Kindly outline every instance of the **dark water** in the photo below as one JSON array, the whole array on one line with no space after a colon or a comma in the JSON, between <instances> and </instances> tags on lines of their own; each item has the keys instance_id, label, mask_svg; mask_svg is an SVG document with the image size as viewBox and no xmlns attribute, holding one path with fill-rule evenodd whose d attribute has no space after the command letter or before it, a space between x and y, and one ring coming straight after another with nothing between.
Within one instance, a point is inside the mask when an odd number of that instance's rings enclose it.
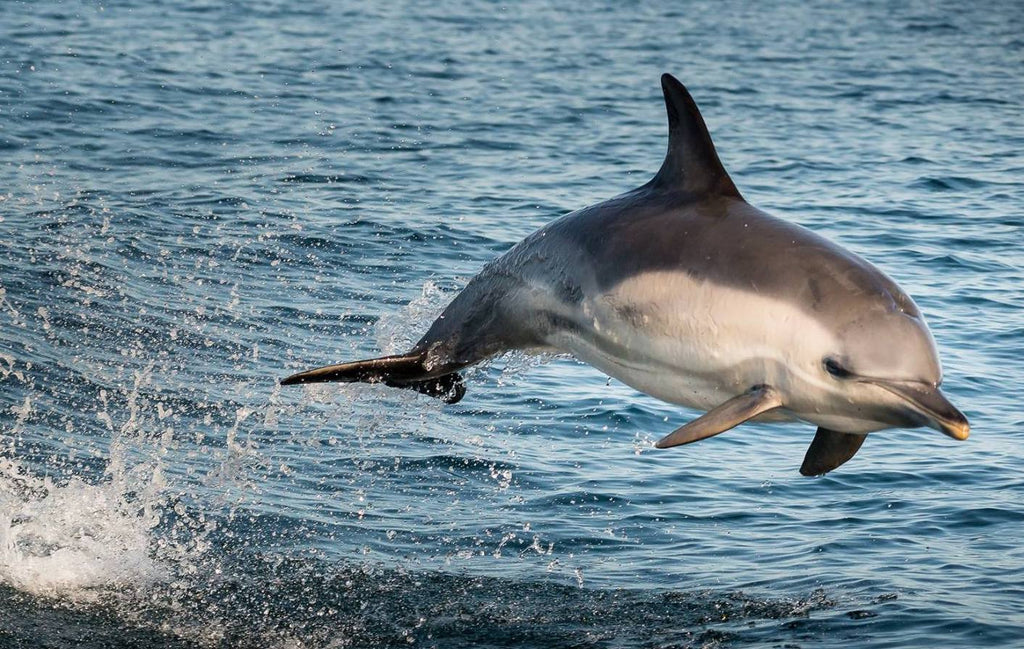
<instances>
[{"instance_id":1,"label":"dark water","mask_svg":"<svg viewBox=\"0 0 1024 649\"><path fill-rule=\"evenodd\" d=\"M1024 366L1024 112L1024 14L1019 3L863 3L841 9L828 2L551 4L263 2L195 2L5 2L0 15L0 645L25 647L256 646L810 647L1019 646L1024 642L1024 468L1020 388ZM696 446L658 453L650 443L694 415L645 396L570 360L503 359L471 374L466 400L449 408L424 397L369 386L281 389L275 381L298 368L403 349L481 265L551 218L644 183L661 163L665 130L658 75L679 75L698 99L731 175L751 202L835 239L896 277L925 311L942 352L948 394L970 417L974 435L961 445L926 430L874 434L854 461L821 480L796 474L812 430L804 425L750 425Z\"/></svg>"}]
</instances>

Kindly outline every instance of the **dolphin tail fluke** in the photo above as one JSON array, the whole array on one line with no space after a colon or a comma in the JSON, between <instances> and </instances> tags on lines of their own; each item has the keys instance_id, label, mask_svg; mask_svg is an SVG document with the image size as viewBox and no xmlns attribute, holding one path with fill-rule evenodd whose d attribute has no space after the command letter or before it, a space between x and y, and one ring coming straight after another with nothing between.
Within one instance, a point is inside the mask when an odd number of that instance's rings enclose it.
<instances>
[{"instance_id":1,"label":"dolphin tail fluke","mask_svg":"<svg viewBox=\"0 0 1024 649\"><path fill-rule=\"evenodd\" d=\"M861 447L867 435L834 431L825 428L819 427L800 468L800 473L805 476L820 476L839 467L853 457Z\"/></svg>"},{"instance_id":2,"label":"dolphin tail fluke","mask_svg":"<svg viewBox=\"0 0 1024 649\"><path fill-rule=\"evenodd\" d=\"M759 385L742 394L732 398L696 419L688 423L656 442L656 448L668 448L698 441L719 434L761 414L780 407L782 403L779 393L770 386Z\"/></svg>"},{"instance_id":3,"label":"dolphin tail fluke","mask_svg":"<svg viewBox=\"0 0 1024 649\"><path fill-rule=\"evenodd\" d=\"M282 380L281 384L286 385L327 382L347 382L379 383L392 387L408 389L440 399L449 404L458 402L464 396L466 389L462 377L455 371L445 372L439 368L427 369L427 353L420 352L403 355L384 357L326 366L292 375Z\"/></svg>"}]
</instances>

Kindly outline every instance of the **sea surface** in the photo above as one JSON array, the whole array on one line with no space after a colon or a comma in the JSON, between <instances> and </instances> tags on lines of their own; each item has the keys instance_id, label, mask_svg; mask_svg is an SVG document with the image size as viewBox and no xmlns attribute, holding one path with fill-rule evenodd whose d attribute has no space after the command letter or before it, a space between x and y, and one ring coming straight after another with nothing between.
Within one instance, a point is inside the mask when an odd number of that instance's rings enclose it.
<instances>
[{"instance_id":1,"label":"sea surface","mask_svg":"<svg viewBox=\"0 0 1024 649\"><path fill-rule=\"evenodd\" d=\"M1019 2L758 2L262 2L8 1L0 5L0 647L577 647L1024 647L1024 13ZM929 429L874 433L854 460L821 479L796 472L814 430L803 424L747 425L698 445L658 452L651 443L697 414L657 401L568 358L504 357L470 372L466 399L454 406L381 386L280 387L282 376L318 365L403 351L482 265L549 220L647 182L665 154L666 127L659 75L678 75L695 96L735 183L751 203L822 234L876 263L914 297L929 321L944 362L946 392L972 421L972 438L959 444Z\"/></svg>"}]
</instances>

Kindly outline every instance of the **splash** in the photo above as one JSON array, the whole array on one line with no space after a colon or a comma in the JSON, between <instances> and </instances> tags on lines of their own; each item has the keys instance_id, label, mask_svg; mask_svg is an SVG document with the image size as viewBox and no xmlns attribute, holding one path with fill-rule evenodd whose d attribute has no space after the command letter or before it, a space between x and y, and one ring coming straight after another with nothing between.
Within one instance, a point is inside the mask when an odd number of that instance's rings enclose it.
<instances>
[{"instance_id":1,"label":"splash","mask_svg":"<svg viewBox=\"0 0 1024 649\"><path fill-rule=\"evenodd\" d=\"M3 459L0 463L0 580L20 590L38 595L57 596L75 600L94 598L100 590L130 585L136 587L150 583L164 576L162 568L150 555L150 531L159 523L159 517L151 507L134 507L111 483L92 485L76 478L58 486L49 478L32 476L14 461Z\"/></svg>"},{"instance_id":2,"label":"splash","mask_svg":"<svg viewBox=\"0 0 1024 649\"><path fill-rule=\"evenodd\" d=\"M427 281L422 288L421 295L411 301L404 308L380 318L375 329L378 346L384 354L397 354L406 352L441 313L453 296L452 291L446 290L431 281Z\"/></svg>"},{"instance_id":3,"label":"splash","mask_svg":"<svg viewBox=\"0 0 1024 649\"><path fill-rule=\"evenodd\" d=\"M571 355L548 352L536 353L516 350L505 353L501 358L502 362L500 374L497 381L498 386L514 385L523 377L527 375L536 368L560 359L570 359Z\"/></svg>"},{"instance_id":4,"label":"splash","mask_svg":"<svg viewBox=\"0 0 1024 649\"><path fill-rule=\"evenodd\" d=\"M166 566L197 546L193 537L188 545L173 537L169 540L158 530L164 514L167 488L160 453L169 441L170 430L161 431L158 437L160 448L152 448L144 431L152 427L154 418L143 414L150 404L140 397L140 389L149 382L153 364L135 374L133 386L119 394L115 404L105 390L100 391L96 419L113 431L104 473L89 479L76 475L59 480L47 474L61 463L36 466L30 459L19 457L17 440L26 432L27 424L35 414L37 399L26 396L22 405L10 408L16 417L13 426L3 432L0 442L0 582L26 593L85 603L115 591L138 592L170 576ZM109 411L127 413L119 426ZM6 371L15 375L13 360Z\"/></svg>"}]
</instances>

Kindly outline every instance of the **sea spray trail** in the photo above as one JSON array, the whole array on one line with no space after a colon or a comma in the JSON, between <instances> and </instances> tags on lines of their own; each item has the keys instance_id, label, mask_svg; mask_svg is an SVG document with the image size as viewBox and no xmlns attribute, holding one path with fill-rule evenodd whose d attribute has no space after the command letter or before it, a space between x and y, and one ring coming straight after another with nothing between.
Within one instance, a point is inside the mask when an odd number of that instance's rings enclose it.
<instances>
[{"instance_id":1,"label":"sea spray trail","mask_svg":"<svg viewBox=\"0 0 1024 649\"><path fill-rule=\"evenodd\" d=\"M1020 247L1024 132L1019 74L1024 16L1013 1L977 9L954 3L832 5L781 2L740 9L708 5L587 6L393 3L383 7L271 2L257 8L189 1L171 7L130 1L114 5L44 2L11 5L0 49L0 644L27 646L534 646L914 646L932 644L1017 647L1024 636L1022 464L1015 440L1024 420L1013 378L1024 373L1024 267ZM656 80L667 70L697 93L724 162L751 201L843 244L894 276L922 308L942 352L946 388L970 417L975 434L960 446L925 431L891 431L872 439L851 467L819 480L801 479L794 464L811 438L802 427L755 426L670 456L649 450L655 437L694 415L648 398L567 359L501 359L470 374L467 398L453 407L378 386L316 387L285 393L275 380L318 359L344 360L397 350L412 342L479 267L546 221L645 182L665 149Z\"/></svg>"}]
</instances>

